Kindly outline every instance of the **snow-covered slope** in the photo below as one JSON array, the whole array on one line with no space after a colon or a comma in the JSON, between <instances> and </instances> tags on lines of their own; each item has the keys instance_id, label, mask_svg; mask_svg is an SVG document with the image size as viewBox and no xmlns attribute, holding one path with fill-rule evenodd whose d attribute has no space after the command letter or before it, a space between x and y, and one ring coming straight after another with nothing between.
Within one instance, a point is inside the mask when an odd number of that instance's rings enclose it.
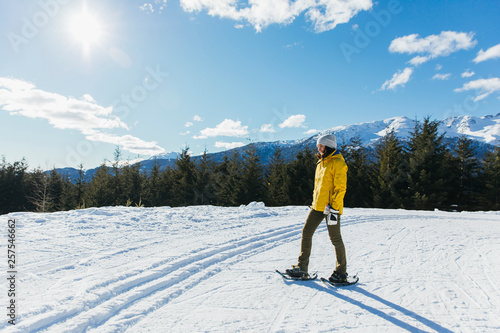
<instances>
[{"instance_id":1,"label":"snow-covered slope","mask_svg":"<svg viewBox=\"0 0 500 333\"><path fill-rule=\"evenodd\" d=\"M404 117L396 117L378 121L375 121L343 126L338 126L325 130L311 138L315 141L319 135L326 134L334 134L337 138L337 144L346 144L352 137L358 137L362 140L362 144L366 146L374 143L379 139L387 134L392 130L401 138L405 138L409 137L411 131L413 131L415 127L415 121L403 116Z\"/></svg>"},{"instance_id":2,"label":"snow-covered slope","mask_svg":"<svg viewBox=\"0 0 500 333\"><path fill-rule=\"evenodd\" d=\"M8 325L6 315L0 323L2 332L306 332L494 332L500 330L500 297L498 277L500 273L500 214L495 212L461 213L366 209L345 209L342 230L348 256L348 271L352 274L359 273L360 281L356 286L334 289L318 281L286 282L273 270L284 269L297 261L301 231L308 207L286 207L268 208L256 202L246 206L230 208L205 206L170 208L105 207L46 214L14 213L0 217L2 225L7 225L7 219L15 219L17 226L17 325ZM327 277L334 267L334 253L325 228L322 224L315 236L310 268ZM5 278L0 283L5 314L7 282ZM1 246L5 254L7 241L4 237ZM7 271L5 258L3 272Z\"/></svg>"},{"instance_id":3,"label":"snow-covered slope","mask_svg":"<svg viewBox=\"0 0 500 333\"><path fill-rule=\"evenodd\" d=\"M443 120L439 127L439 134L443 134L449 138L459 137L465 135L471 139L484 143L495 144L500 138L500 113L495 116L490 115L479 117L469 115L463 116L455 116ZM333 133L342 141L346 142L351 138L358 135L362 140L364 145L370 145L388 133L392 130L401 138L408 138L415 127L415 120L404 117L396 117L388 119L345 126L337 126L321 132L321 134L326 133Z\"/></svg>"},{"instance_id":4,"label":"snow-covered slope","mask_svg":"<svg viewBox=\"0 0 500 333\"><path fill-rule=\"evenodd\" d=\"M495 116L486 116L480 117L466 116L449 118L443 121L441 125L441 131L446 132L448 136L452 137L465 135L472 139L491 144L497 144L500 137L500 113Z\"/></svg>"}]
</instances>

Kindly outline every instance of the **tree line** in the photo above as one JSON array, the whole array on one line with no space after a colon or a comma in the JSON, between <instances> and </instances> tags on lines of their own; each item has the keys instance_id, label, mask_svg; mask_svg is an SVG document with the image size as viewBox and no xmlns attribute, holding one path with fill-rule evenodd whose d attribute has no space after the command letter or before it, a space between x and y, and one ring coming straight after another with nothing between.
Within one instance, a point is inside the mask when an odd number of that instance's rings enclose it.
<instances>
[{"instance_id":1,"label":"tree line","mask_svg":"<svg viewBox=\"0 0 500 333\"><path fill-rule=\"evenodd\" d=\"M305 148L297 153L294 159L288 161L283 158L283 149L277 147L268 164L264 167L253 144L249 144L242 153L234 150L225 154L221 162L214 162L207 153L195 158L189 155L189 148L184 149L175 162L175 166L161 170L157 162L146 172L141 170L141 164L122 165L121 153L117 147L114 163L110 167L103 163L89 181L81 164L77 179L71 179L54 170L44 173L40 168L29 172L26 160L8 164L3 157L0 167L0 214L17 211L29 211L46 212L94 207L123 205L128 206L178 206L201 205L235 206L261 200L268 206L307 205L311 204L317 158L313 149ZM452 149L446 144L444 136L438 134L438 122L426 118L417 123L408 140L402 141L393 131L379 140L374 149L363 148L359 136L338 145L348 165L348 184L345 202L345 207L361 207L458 210L500 210L500 148L496 146L481 157L477 155L475 142L463 136Z\"/></svg>"}]
</instances>

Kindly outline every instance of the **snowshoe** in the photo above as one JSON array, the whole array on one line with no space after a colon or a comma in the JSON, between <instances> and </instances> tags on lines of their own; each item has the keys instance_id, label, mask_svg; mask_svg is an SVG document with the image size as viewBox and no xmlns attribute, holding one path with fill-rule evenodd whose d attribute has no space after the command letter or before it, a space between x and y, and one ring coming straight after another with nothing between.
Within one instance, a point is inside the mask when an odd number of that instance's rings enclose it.
<instances>
[{"instance_id":1,"label":"snowshoe","mask_svg":"<svg viewBox=\"0 0 500 333\"><path fill-rule=\"evenodd\" d=\"M336 271L334 271L328 280L332 283L345 283L347 280L348 274L346 273L339 273Z\"/></svg>"},{"instance_id":2,"label":"snowshoe","mask_svg":"<svg viewBox=\"0 0 500 333\"><path fill-rule=\"evenodd\" d=\"M321 281L326 283L332 286L336 287L353 285L359 281L359 277L357 275L353 276L349 276L346 272L346 274L335 274L335 271L329 279L328 279L321 277Z\"/></svg>"},{"instance_id":3,"label":"snowshoe","mask_svg":"<svg viewBox=\"0 0 500 333\"><path fill-rule=\"evenodd\" d=\"M297 280L295 281L302 280L313 280L317 278L317 273L309 274L308 273L297 266L292 266L292 269L286 269L285 273L283 273L278 270L275 271L278 273L284 278L288 280Z\"/></svg>"},{"instance_id":4,"label":"snowshoe","mask_svg":"<svg viewBox=\"0 0 500 333\"><path fill-rule=\"evenodd\" d=\"M293 264L292 269L286 269L286 274L287 274L291 277L299 278L308 275L307 271L305 271L298 266L294 265Z\"/></svg>"}]
</instances>

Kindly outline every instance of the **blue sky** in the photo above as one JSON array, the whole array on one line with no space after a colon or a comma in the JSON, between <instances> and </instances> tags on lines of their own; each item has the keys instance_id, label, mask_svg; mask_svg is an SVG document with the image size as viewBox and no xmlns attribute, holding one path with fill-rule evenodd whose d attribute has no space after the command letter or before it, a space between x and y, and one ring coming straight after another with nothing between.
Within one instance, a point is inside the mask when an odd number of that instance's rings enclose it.
<instances>
[{"instance_id":1,"label":"blue sky","mask_svg":"<svg viewBox=\"0 0 500 333\"><path fill-rule=\"evenodd\" d=\"M420 119L428 115L435 119L468 114L478 116L500 113L500 3L496 1L468 1L274 0L239 1L235 0L128 1L66 0L0 1L0 148L0 152L10 163L25 158L32 168L75 167L81 163L87 168L95 167L107 160L113 160L114 149L119 146L125 159L147 158L152 155L179 151L188 145L193 155L215 152L257 141L299 139L332 127L402 116Z\"/></svg>"}]
</instances>

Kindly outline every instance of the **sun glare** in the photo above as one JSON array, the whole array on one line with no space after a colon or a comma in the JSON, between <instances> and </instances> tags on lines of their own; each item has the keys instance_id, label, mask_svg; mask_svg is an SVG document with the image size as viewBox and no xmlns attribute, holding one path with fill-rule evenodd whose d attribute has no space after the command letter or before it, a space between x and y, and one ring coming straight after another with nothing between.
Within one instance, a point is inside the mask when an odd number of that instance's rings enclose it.
<instances>
[{"instance_id":1,"label":"sun glare","mask_svg":"<svg viewBox=\"0 0 500 333\"><path fill-rule=\"evenodd\" d=\"M98 16L88 10L85 3L81 11L71 17L69 24L69 31L74 42L81 45L84 55L88 56L90 52L93 45L100 41L103 36L103 28Z\"/></svg>"}]
</instances>

